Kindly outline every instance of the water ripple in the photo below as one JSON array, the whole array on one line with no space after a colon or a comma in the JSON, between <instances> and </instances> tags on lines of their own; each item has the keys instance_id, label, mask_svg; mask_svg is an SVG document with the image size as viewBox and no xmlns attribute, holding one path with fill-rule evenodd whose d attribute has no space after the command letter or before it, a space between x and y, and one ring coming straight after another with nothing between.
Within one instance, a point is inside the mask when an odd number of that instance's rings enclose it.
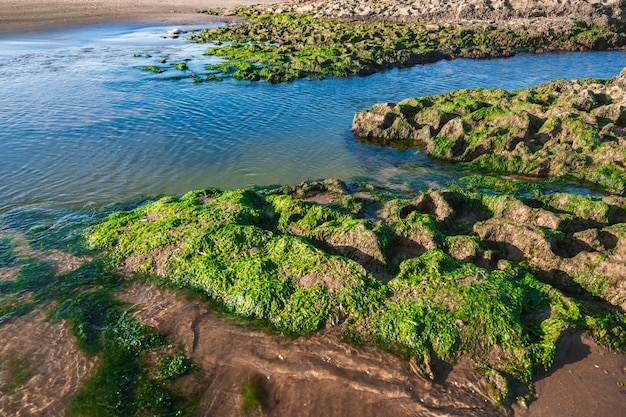
<instances>
[{"instance_id":1,"label":"water ripple","mask_svg":"<svg viewBox=\"0 0 626 417\"><path fill-rule=\"evenodd\" d=\"M7 65L0 66L0 162L0 212L13 207L39 203L61 206L109 203L151 194L174 193L211 186L227 188L259 184L282 184L327 177L362 178L393 186L427 188L463 174L458 171L432 161L415 151L402 152L360 144L349 132L353 114L381 101L398 101L407 97L435 94L459 88L482 87L522 88L556 78L611 77L626 66L626 52L613 52L530 55L491 61L455 60L352 79L304 80L282 85L232 81L198 84L184 81L163 81L137 69L147 61L132 56L137 52L178 59L191 56L194 67L203 67L203 46L162 37L167 28L124 30L117 27L68 32L48 40L0 40L0 56Z\"/></svg>"}]
</instances>

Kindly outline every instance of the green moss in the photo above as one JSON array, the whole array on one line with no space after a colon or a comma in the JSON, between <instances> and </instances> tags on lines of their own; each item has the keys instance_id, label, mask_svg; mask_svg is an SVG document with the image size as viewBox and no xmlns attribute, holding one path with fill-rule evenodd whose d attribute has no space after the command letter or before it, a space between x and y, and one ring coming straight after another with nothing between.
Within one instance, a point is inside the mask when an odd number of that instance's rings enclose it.
<instances>
[{"instance_id":1,"label":"green moss","mask_svg":"<svg viewBox=\"0 0 626 417\"><path fill-rule=\"evenodd\" d=\"M329 192L337 202L349 187L329 182L261 190L199 190L177 197L165 197L127 212L115 214L89 230L88 239L94 247L106 249L120 266L129 259L142 260L138 269L159 274L168 285L200 291L228 312L258 320L292 337L336 326L352 340L372 341L408 357L424 375L436 379L463 356L469 357L483 372L494 388L494 396L505 402L513 385L530 385L535 371L551 367L559 337L568 327L590 329L600 337L614 338L611 346L625 346L626 336L617 330L623 317L597 313L581 307L580 303L541 281L532 273L490 252L469 225L462 226L464 235L453 235L452 230L460 230L454 216L473 216L474 221L504 215L512 205L523 205L529 195L537 203L556 205L565 200L555 196L552 203L542 186L527 182L475 176L464 179L450 190L437 193L450 205L449 223L422 211L425 198L388 200L384 209L387 214L384 222L367 220L352 212L350 204L321 205L302 199ZM122 329L106 333L113 341L118 333L130 345L113 344L126 350L146 339L131 337L125 329L123 313L115 313ZM571 203L583 215L603 215L604 211L585 210L581 202L601 203L592 199L578 201L576 196ZM395 253L397 243L409 241L420 247L419 253ZM549 241L565 237L563 232L544 230L542 236ZM142 334L141 328L130 326L131 334ZM379 272L388 282L374 278ZM490 270L477 265L490 264Z\"/></svg>"},{"instance_id":2,"label":"green moss","mask_svg":"<svg viewBox=\"0 0 626 417\"><path fill-rule=\"evenodd\" d=\"M501 174L513 173L524 174L528 174L538 167L538 163L534 161L526 161L522 158L518 156L514 156L510 157L506 155L490 154L485 154L478 157L471 162L467 164L467 168L474 171Z\"/></svg>"}]
</instances>

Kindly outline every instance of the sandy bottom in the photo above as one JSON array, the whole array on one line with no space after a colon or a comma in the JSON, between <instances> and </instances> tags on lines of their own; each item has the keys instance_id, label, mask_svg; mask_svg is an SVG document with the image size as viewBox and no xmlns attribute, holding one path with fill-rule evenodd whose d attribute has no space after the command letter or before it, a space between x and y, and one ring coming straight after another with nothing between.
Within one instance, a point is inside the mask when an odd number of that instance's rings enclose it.
<instances>
[{"instance_id":1,"label":"sandy bottom","mask_svg":"<svg viewBox=\"0 0 626 417\"><path fill-rule=\"evenodd\" d=\"M89 374L95 361L86 357L77 347L66 322L53 323L45 320L41 312L37 312L25 317L16 319L0 326L0 391L0 415L20 417L25 416L60 416L67 415L67 405L78 388Z\"/></svg>"},{"instance_id":2,"label":"sandy bottom","mask_svg":"<svg viewBox=\"0 0 626 417\"><path fill-rule=\"evenodd\" d=\"M242 387L250 381L258 381L265 391L266 407L251 415L276 416L378 416L431 416L620 417L626 408L626 356L611 353L580 332L567 335L562 339L554 369L536 381L536 395L528 405L515 404L509 409L494 406L488 398L489 391L479 375L463 362L454 368L443 383L432 383L412 372L410 363L371 346L356 347L343 342L340 336L331 330L317 335L290 340L214 313L193 294L159 289L150 284L136 284L118 297L134 305L134 316L142 322L172 335L172 344L183 346L186 354L202 369L177 382L177 389L199 400L198 416L241 416ZM66 416L69 401L96 364L79 351L65 322L50 323L39 311L25 317L13 319L0 325L0 416Z\"/></svg>"},{"instance_id":3,"label":"sandy bottom","mask_svg":"<svg viewBox=\"0 0 626 417\"><path fill-rule=\"evenodd\" d=\"M235 322L231 319L219 316L194 299L150 286L137 286L121 295L122 299L135 305L135 315L140 321L170 334L184 347L186 353L204 372L202 393L193 393L201 397L199 416L241 416L242 388L249 380L261 380L267 399L262 416L373 416L503 416L507 414L505 409L495 407L485 398L486 388L479 383L479 375L469 369L456 369L445 384L434 384L417 376L405 361L372 347L355 347L345 343L333 331L291 341Z\"/></svg>"},{"instance_id":4,"label":"sandy bottom","mask_svg":"<svg viewBox=\"0 0 626 417\"><path fill-rule=\"evenodd\" d=\"M276 1L264 0L169 0L162 1L148 0L0 0L0 33L15 32L24 33L54 28L77 26L88 24L111 22L141 22L183 24L198 24L214 21L215 17L197 13L193 10L205 10L223 8L228 9L234 6L267 3L276 3Z\"/></svg>"},{"instance_id":5,"label":"sandy bottom","mask_svg":"<svg viewBox=\"0 0 626 417\"><path fill-rule=\"evenodd\" d=\"M528 407L517 405L513 407L516 416L531 417L539 416L582 417L617 417L624 416L626 412L626 356L617 355L598 345L587 334L575 333L562 338L556 360L551 372L536 382L536 395Z\"/></svg>"}]
</instances>

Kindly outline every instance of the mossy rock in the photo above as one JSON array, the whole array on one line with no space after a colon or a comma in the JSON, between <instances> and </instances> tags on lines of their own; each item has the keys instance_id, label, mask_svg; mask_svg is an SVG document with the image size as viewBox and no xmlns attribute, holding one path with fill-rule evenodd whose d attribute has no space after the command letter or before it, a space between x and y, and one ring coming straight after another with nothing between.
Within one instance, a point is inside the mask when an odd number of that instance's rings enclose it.
<instances>
[{"instance_id":1,"label":"mossy rock","mask_svg":"<svg viewBox=\"0 0 626 417\"><path fill-rule=\"evenodd\" d=\"M535 371L551 366L559 336L568 328L589 329L602 342L622 352L626 347L626 335L617 330L626 320L620 308L599 304L593 311L582 307L602 297L618 306L624 302L614 266L625 256L623 223L617 223L607 207L616 207L621 200L616 197L611 205L601 200L564 193L551 195L542 188L520 181L509 184L505 178L469 178L444 190L425 192L414 198L394 198L372 187L335 181L314 182L272 189L204 190L190 192L181 197L165 197L129 211L117 213L87 231L92 246L106 250L119 268L129 272L158 275L167 284L200 292L228 312L262 321L285 334L300 335L336 328L358 340L375 342L412 360L413 367L424 376L437 379L462 358L468 358L494 386L496 401L507 401L512 386L530 384ZM568 229L562 225L576 220L587 229ZM371 218L367 205L378 206L379 218ZM578 247L579 253L566 253L562 247ZM601 229L584 221L602 222ZM590 242L576 246L570 242Z\"/></svg>"},{"instance_id":2,"label":"mossy rock","mask_svg":"<svg viewBox=\"0 0 626 417\"><path fill-rule=\"evenodd\" d=\"M433 158L460 163L469 169L481 172L506 173L541 178L556 178L573 179L617 195L626 195L626 153L624 149L626 130L620 127L626 105L626 71L609 80L588 79L579 81L555 80L543 85L509 93L499 89L487 90L483 89L461 90L429 97L405 100L399 103L381 103L354 115L352 129L355 136L364 141L405 148L411 144Z\"/></svg>"}]
</instances>

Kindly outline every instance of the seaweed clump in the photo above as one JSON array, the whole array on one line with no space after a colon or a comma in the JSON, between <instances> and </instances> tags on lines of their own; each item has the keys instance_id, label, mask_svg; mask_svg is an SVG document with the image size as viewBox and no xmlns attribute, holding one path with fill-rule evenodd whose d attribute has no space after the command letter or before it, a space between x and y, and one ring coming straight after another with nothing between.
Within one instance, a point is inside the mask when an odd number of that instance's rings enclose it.
<instances>
[{"instance_id":1,"label":"seaweed clump","mask_svg":"<svg viewBox=\"0 0 626 417\"><path fill-rule=\"evenodd\" d=\"M469 358L492 386L494 402L508 403L513 388L522 385L532 390L532 375L551 366L559 337L571 329L587 329L603 344L623 353L626 347L626 316L622 310L626 297L620 286L619 260L624 256L626 201L549 193L536 185L493 178L472 177L445 190L425 192L413 199L388 199L371 187L332 180L271 189L203 190L163 198L130 211L118 212L88 231L88 240L93 248L106 250L113 262L128 273L155 275L168 285L199 291L229 313L262 321L279 331L294 336L338 329L351 342L373 342L408 358L414 371L435 381L444 377L448 368L463 358ZM587 239L589 246L579 245L579 253L563 253L572 243ZM579 270L575 260L586 259Z\"/></svg>"},{"instance_id":2,"label":"seaweed clump","mask_svg":"<svg viewBox=\"0 0 626 417\"><path fill-rule=\"evenodd\" d=\"M353 122L353 132L358 139L391 146L416 146L433 158L460 163L467 168L481 172L505 173L543 178L561 178L577 180L617 195L626 195L626 155L624 148L626 141L626 70L612 79L587 79L579 81L557 80L535 87L510 92L500 89L466 89L428 97L412 98L396 103L381 103L355 115Z\"/></svg>"},{"instance_id":3,"label":"seaweed clump","mask_svg":"<svg viewBox=\"0 0 626 417\"><path fill-rule=\"evenodd\" d=\"M268 11L253 7L236 9L236 13L246 18L246 22L213 29L207 29L187 37L195 42L212 44L205 54L222 58L223 62L207 65L207 74L197 76L206 81L228 77L240 80L258 81L262 80L274 83L287 82L306 77L310 78L363 76L397 67L406 67L459 57L479 59L508 57L520 52L616 49L626 45L624 28L616 24L601 26L580 22L558 30L552 28L548 31L530 31L520 28L469 27L461 24L447 25L428 23L325 18L304 14Z\"/></svg>"},{"instance_id":4,"label":"seaweed clump","mask_svg":"<svg viewBox=\"0 0 626 417\"><path fill-rule=\"evenodd\" d=\"M2 219L4 224L20 223L26 219L30 227L22 241L16 241L15 236L0 239L0 323L35 312L43 312L42 316L53 322L65 321L77 345L87 356L96 362L95 370L80 386L70 402L68 412L75 416L146 416L151 415L174 416L191 409L190 400L182 396L175 388L174 382L194 369L181 352L175 352L168 344L168 338L154 328L141 324L133 317L131 308L116 298L116 294L125 288L126 282L123 276L112 271L105 261L84 256L92 253L83 246L82 233L86 225L95 222L102 214L47 218L36 211L6 214ZM14 364L10 358L1 357L0 367L8 369L12 380L2 387L5 392L25 387L37 368L34 363ZM58 265L46 257L72 258L71 253L78 254L75 269L59 270Z\"/></svg>"}]
</instances>

